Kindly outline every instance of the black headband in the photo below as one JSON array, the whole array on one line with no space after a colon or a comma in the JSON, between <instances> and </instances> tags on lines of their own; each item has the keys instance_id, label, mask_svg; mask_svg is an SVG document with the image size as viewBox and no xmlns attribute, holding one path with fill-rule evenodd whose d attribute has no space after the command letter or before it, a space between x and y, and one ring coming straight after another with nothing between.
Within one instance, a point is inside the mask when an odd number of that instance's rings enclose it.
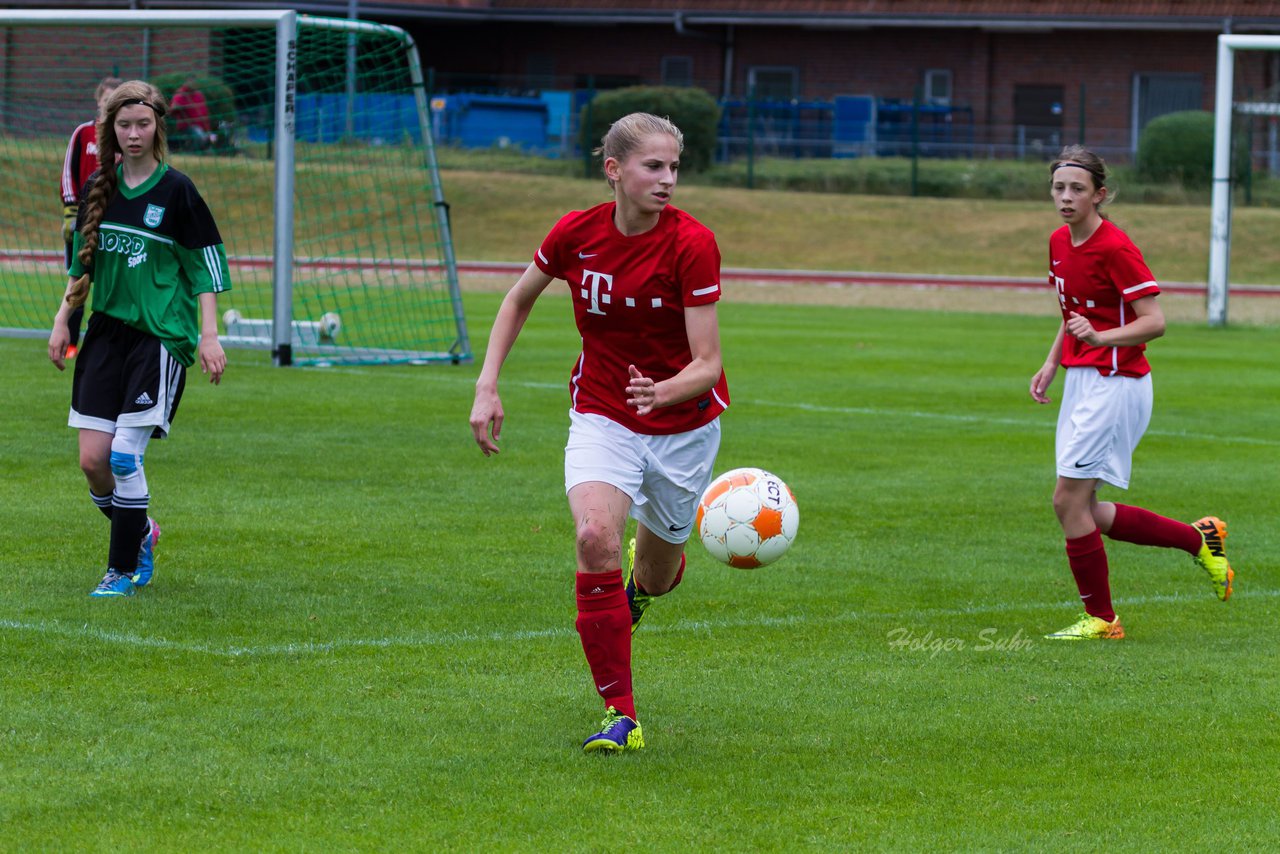
<instances>
[{"instance_id":1,"label":"black headband","mask_svg":"<svg viewBox=\"0 0 1280 854\"><path fill-rule=\"evenodd\" d=\"M1070 166L1082 169L1096 177L1100 177L1103 173L1099 170L1085 165L1079 162L1070 160L1065 160L1054 162L1051 168L1051 173L1056 172L1057 169Z\"/></svg>"},{"instance_id":2,"label":"black headband","mask_svg":"<svg viewBox=\"0 0 1280 854\"><path fill-rule=\"evenodd\" d=\"M156 106L142 98L124 100L120 105L122 107L132 105L142 105L151 108L157 115L161 117L165 115L165 110L161 107Z\"/></svg>"}]
</instances>

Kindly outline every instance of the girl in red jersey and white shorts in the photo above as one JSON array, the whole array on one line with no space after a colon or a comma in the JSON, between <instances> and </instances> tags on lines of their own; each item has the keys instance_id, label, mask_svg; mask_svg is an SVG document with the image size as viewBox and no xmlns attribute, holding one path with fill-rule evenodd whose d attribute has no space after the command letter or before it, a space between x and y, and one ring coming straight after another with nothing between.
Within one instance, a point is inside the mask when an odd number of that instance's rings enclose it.
<instances>
[{"instance_id":1,"label":"girl in red jersey and white shorts","mask_svg":"<svg viewBox=\"0 0 1280 854\"><path fill-rule=\"evenodd\" d=\"M720 296L720 255L713 233L686 213L670 205L684 142L680 130L665 118L634 112L611 125L598 151L615 200L561 217L502 303L493 326L470 417L474 438L486 456L497 452L504 412L497 388L500 370L536 300L555 278L567 280L583 349L570 375L570 427L565 456L565 486L576 529L578 633L597 689L607 711L599 732L584 741L584 751L623 751L644 747L632 692L631 633L651 600L679 584L685 567L684 551L701 493L709 483L720 439L719 415L730 403L721 358L716 303ZM637 535L624 579L622 542L628 516L637 519Z\"/></svg>"},{"instance_id":2,"label":"girl in red jersey and white shorts","mask_svg":"<svg viewBox=\"0 0 1280 854\"><path fill-rule=\"evenodd\" d=\"M1032 377L1029 391L1035 402L1049 403L1046 393L1061 363L1067 373L1056 434L1057 482L1052 501L1066 538L1066 553L1086 611L1076 623L1045 637L1066 640L1124 638L1124 630L1111 602L1108 565L1102 536L1139 544L1183 549L1207 572L1220 601L1231 596L1233 573L1224 553L1225 523L1210 515L1188 525L1133 506L1097 500L1096 491L1101 481L1123 489L1128 488L1132 455L1148 425L1152 407L1152 382L1144 344L1165 332L1165 320L1156 300L1159 289L1140 252L1127 235L1102 215L1099 208L1107 201L1106 168L1101 158L1081 146L1069 146L1051 166L1051 194L1064 224L1050 236L1050 282L1055 287L1063 318L1044 365Z\"/></svg>"}]
</instances>

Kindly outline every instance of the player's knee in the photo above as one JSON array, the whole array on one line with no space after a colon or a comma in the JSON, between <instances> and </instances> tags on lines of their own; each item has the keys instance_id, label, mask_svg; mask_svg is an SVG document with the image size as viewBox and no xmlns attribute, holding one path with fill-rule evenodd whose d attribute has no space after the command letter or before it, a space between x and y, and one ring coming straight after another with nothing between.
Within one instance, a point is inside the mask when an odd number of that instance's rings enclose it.
<instances>
[{"instance_id":1,"label":"player's knee","mask_svg":"<svg viewBox=\"0 0 1280 854\"><path fill-rule=\"evenodd\" d=\"M115 493L123 498L145 498L147 494L147 487L143 465L143 458L141 454L112 451L110 459L110 467L116 482Z\"/></svg>"},{"instance_id":2,"label":"player's knee","mask_svg":"<svg viewBox=\"0 0 1280 854\"><path fill-rule=\"evenodd\" d=\"M88 449L81 449L79 461L81 470L90 481L97 482L102 480L111 474L111 468L109 458Z\"/></svg>"},{"instance_id":3,"label":"player's knee","mask_svg":"<svg viewBox=\"0 0 1280 854\"><path fill-rule=\"evenodd\" d=\"M594 570L617 568L620 564L620 535L608 525L595 520L588 519L580 522L577 528L577 550L582 564Z\"/></svg>"},{"instance_id":4,"label":"player's knee","mask_svg":"<svg viewBox=\"0 0 1280 854\"><path fill-rule=\"evenodd\" d=\"M1091 517L1092 513L1089 505L1091 493L1060 487L1055 489L1053 497L1053 507L1058 520L1063 523L1073 520L1078 520L1082 521Z\"/></svg>"},{"instance_id":5,"label":"player's knee","mask_svg":"<svg viewBox=\"0 0 1280 854\"><path fill-rule=\"evenodd\" d=\"M110 455L110 467L112 474L119 478L125 478L134 474L141 469L142 459L140 455L121 452L113 450Z\"/></svg>"}]
</instances>

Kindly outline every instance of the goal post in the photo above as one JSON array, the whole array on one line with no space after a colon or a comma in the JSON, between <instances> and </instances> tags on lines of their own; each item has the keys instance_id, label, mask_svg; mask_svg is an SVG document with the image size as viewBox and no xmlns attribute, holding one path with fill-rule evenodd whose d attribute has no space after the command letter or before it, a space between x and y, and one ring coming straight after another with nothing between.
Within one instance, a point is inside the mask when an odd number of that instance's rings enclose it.
<instances>
[{"instance_id":1,"label":"goal post","mask_svg":"<svg viewBox=\"0 0 1280 854\"><path fill-rule=\"evenodd\" d=\"M400 27L279 11L113 11L60 9L0 11L0 164L9 180L0 183L0 334L45 337L66 278L57 187L71 130L94 116L93 89L102 78L148 79L168 97L185 82L200 90L208 111L204 128L184 128L175 109L167 117L171 164L193 178L215 215L232 269L232 289L219 297L224 345L270 350L276 364L471 362L472 356L458 282L450 225L431 133L429 102L417 46Z\"/></svg>"},{"instance_id":2,"label":"goal post","mask_svg":"<svg viewBox=\"0 0 1280 854\"><path fill-rule=\"evenodd\" d=\"M1218 37L1218 48L1216 78L1209 268L1207 295L1207 316L1209 325L1217 327L1227 324L1232 208L1232 178L1231 174L1234 118L1236 113L1235 86L1235 60L1237 51L1261 50L1280 51L1280 36L1223 34Z\"/></svg>"}]
</instances>

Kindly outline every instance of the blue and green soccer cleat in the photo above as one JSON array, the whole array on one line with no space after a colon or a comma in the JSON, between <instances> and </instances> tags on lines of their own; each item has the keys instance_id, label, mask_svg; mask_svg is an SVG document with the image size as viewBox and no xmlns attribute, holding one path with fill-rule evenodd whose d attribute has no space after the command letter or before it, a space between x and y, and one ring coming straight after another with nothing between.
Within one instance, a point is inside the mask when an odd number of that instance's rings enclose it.
<instances>
[{"instance_id":1,"label":"blue and green soccer cleat","mask_svg":"<svg viewBox=\"0 0 1280 854\"><path fill-rule=\"evenodd\" d=\"M1223 602L1231 597L1234 572L1226 558L1224 541L1227 535L1227 528L1225 523L1217 517L1207 516L1197 521L1194 526L1201 534L1203 543L1199 552L1194 559L1208 574L1217 596Z\"/></svg>"},{"instance_id":2,"label":"blue and green soccer cleat","mask_svg":"<svg viewBox=\"0 0 1280 854\"><path fill-rule=\"evenodd\" d=\"M645 611L650 605L655 597L641 592L638 588L634 580L635 557L636 551L636 538L632 537L628 543L625 576L625 589L631 616L632 632L634 633L644 615Z\"/></svg>"},{"instance_id":3,"label":"blue and green soccer cleat","mask_svg":"<svg viewBox=\"0 0 1280 854\"><path fill-rule=\"evenodd\" d=\"M150 582L154 571L154 548L160 536L161 531L155 520L148 517L148 529L142 540L139 553L137 570L131 577L133 584L137 587L145 586Z\"/></svg>"},{"instance_id":4,"label":"blue and green soccer cleat","mask_svg":"<svg viewBox=\"0 0 1280 854\"><path fill-rule=\"evenodd\" d=\"M136 588L132 578L109 568L99 585L89 594L94 597L125 597L134 595Z\"/></svg>"},{"instance_id":5,"label":"blue and green soccer cleat","mask_svg":"<svg viewBox=\"0 0 1280 854\"><path fill-rule=\"evenodd\" d=\"M588 753L595 752L620 752L630 750L638 750L645 747L641 727L637 721L617 711L614 707L610 706L602 722L600 731L586 739L583 744L583 751Z\"/></svg>"}]
</instances>

